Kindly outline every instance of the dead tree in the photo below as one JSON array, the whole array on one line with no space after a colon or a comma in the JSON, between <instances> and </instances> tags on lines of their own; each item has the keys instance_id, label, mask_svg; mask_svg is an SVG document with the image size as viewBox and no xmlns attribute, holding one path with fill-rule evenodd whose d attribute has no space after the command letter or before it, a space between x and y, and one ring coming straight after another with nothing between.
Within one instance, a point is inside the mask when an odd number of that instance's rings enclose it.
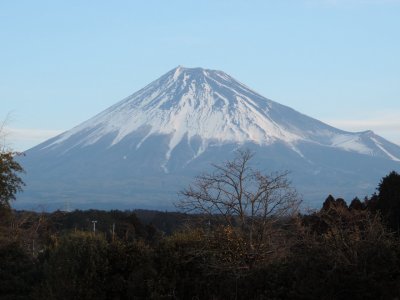
<instances>
[{"instance_id":1,"label":"dead tree","mask_svg":"<svg viewBox=\"0 0 400 300\"><path fill-rule=\"evenodd\" d=\"M288 172L278 172L267 175L249 166L253 155L249 150L238 150L233 161L228 161L221 165L213 165L215 171L196 177L194 183L180 193L181 199L177 206L186 212L197 213L211 218L222 217L226 226L235 232L235 237L240 243L245 260L250 262L262 257L271 250L271 238L278 232L272 228L278 228L278 223L289 218L297 213L300 202L299 197L295 189L291 187L290 183L287 177Z\"/></svg>"}]
</instances>

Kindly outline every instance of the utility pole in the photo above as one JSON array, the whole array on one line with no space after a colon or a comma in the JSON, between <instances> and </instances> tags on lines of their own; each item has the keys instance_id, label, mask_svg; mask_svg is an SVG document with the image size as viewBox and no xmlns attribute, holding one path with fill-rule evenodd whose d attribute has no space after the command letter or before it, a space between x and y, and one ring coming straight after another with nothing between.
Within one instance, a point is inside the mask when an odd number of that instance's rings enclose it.
<instances>
[{"instance_id":1,"label":"utility pole","mask_svg":"<svg viewBox=\"0 0 400 300\"><path fill-rule=\"evenodd\" d=\"M93 225L93 230L95 236L96 233L96 225L97 221L95 220L92 221Z\"/></svg>"},{"instance_id":2,"label":"utility pole","mask_svg":"<svg viewBox=\"0 0 400 300\"><path fill-rule=\"evenodd\" d=\"M115 235L115 223L113 223L112 230L112 240L114 243Z\"/></svg>"}]
</instances>

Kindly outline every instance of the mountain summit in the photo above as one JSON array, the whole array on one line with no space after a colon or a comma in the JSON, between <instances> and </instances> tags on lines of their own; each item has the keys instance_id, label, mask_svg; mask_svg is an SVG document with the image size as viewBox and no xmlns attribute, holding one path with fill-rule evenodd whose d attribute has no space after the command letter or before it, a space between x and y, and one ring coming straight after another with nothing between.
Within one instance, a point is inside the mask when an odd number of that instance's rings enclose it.
<instances>
[{"instance_id":1,"label":"mountain summit","mask_svg":"<svg viewBox=\"0 0 400 300\"><path fill-rule=\"evenodd\" d=\"M23 201L38 201L32 197L46 198L50 194L52 199L97 205L99 201L112 207L118 202L149 207L169 206L177 191L198 172L205 171L211 163L217 163L228 158L237 147L246 147L254 150L259 158L258 164L272 171L271 167L280 169L284 168L292 171L294 183L306 198L324 197L326 192L348 194L353 187L354 197L359 192L372 192L371 185L376 185L378 179L392 169L400 166L400 148L369 131L353 133L337 129L262 96L223 72L199 68L186 68L179 66L135 93L74 128L29 150L24 161L28 174L27 194L22 197ZM328 192L323 186L338 187ZM366 167L370 174L358 174Z\"/></svg>"}]
</instances>

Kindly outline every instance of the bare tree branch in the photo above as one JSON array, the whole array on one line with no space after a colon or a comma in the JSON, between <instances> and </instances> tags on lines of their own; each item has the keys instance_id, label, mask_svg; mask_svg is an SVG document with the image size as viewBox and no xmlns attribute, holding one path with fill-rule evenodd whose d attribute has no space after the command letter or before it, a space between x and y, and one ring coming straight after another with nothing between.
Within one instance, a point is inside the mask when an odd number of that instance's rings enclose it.
<instances>
[{"instance_id":1,"label":"bare tree branch","mask_svg":"<svg viewBox=\"0 0 400 300\"><path fill-rule=\"evenodd\" d=\"M186 212L193 212L209 216L221 216L225 221L231 236L235 236L237 246L243 253L235 253L241 257L247 257L248 263L252 264L254 259L265 259L265 255L272 252L268 248L271 243L268 239L275 234L271 231L277 221L295 215L298 211L300 201L297 193L287 178L288 172L279 172L268 174L262 174L259 170L255 170L250 166L250 162L254 155L248 150L238 150L233 161L228 161L220 165L213 165L215 171L198 176L192 185L180 192L181 199L177 206ZM230 249L224 249L228 252L235 251Z\"/></svg>"}]
</instances>

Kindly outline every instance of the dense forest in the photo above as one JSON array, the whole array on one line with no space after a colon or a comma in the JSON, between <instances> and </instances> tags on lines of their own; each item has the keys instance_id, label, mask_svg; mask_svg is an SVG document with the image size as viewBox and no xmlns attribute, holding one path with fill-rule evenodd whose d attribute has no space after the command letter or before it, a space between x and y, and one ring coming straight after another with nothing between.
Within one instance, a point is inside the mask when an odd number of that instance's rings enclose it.
<instances>
[{"instance_id":1,"label":"dense forest","mask_svg":"<svg viewBox=\"0 0 400 300\"><path fill-rule=\"evenodd\" d=\"M235 161L217 167L216 173L199 177L194 184L182 192L185 200L180 203L181 212L163 212L139 210L127 211L76 210L71 212L60 211L48 212L14 211L9 203L22 186L22 182L1 181L0 232L0 299L394 299L400 297L400 175L393 171L380 181L376 193L362 200L355 198L349 204L343 199L329 195L319 210L306 212L297 209L296 194L289 186L284 173L265 176L248 168L246 163L252 157L243 151ZM16 165L8 165L9 170L19 171ZM7 170L6 159L1 163ZM234 190L241 191L233 198ZM7 179L17 174L10 172ZM245 190L248 178L251 183Z\"/></svg>"}]
</instances>

